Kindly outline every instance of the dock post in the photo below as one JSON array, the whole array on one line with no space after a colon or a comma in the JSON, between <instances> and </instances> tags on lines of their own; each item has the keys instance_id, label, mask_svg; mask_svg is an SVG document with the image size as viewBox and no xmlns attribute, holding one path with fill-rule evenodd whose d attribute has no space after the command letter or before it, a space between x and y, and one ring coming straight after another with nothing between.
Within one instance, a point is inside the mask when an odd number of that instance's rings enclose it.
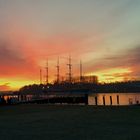
<instances>
[{"instance_id":1,"label":"dock post","mask_svg":"<svg viewBox=\"0 0 140 140\"><path fill-rule=\"evenodd\" d=\"M98 103L98 99L96 95L95 97L95 104L97 107Z\"/></svg>"},{"instance_id":2,"label":"dock post","mask_svg":"<svg viewBox=\"0 0 140 140\"><path fill-rule=\"evenodd\" d=\"M103 96L103 104L105 107L105 96Z\"/></svg>"},{"instance_id":3,"label":"dock post","mask_svg":"<svg viewBox=\"0 0 140 140\"><path fill-rule=\"evenodd\" d=\"M119 106L119 95L117 95L117 103Z\"/></svg>"},{"instance_id":4,"label":"dock post","mask_svg":"<svg viewBox=\"0 0 140 140\"><path fill-rule=\"evenodd\" d=\"M112 105L112 96L110 96L110 105Z\"/></svg>"}]
</instances>

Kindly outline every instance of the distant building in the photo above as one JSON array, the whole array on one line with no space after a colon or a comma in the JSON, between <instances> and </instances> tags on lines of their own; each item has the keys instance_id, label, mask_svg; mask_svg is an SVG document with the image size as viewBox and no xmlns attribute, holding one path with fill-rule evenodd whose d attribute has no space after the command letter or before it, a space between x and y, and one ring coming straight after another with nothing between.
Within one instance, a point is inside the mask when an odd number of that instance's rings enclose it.
<instances>
[{"instance_id":1,"label":"distant building","mask_svg":"<svg viewBox=\"0 0 140 140\"><path fill-rule=\"evenodd\" d=\"M97 84L98 82L98 77L94 75L90 75L92 76L83 76L82 78L82 82L93 83Z\"/></svg>"},{"instance_id":2,"label":"distant building","mask_svg":"<svg viewBox=\"0 0 140 140\"><path fill-rule=\"evenodd\" d=\"M84 83L92 83L97 84L98 82L98 77L94 75L90 75L92 76L87 76L77 77L73 77L72 80L73 83L81 82Z\"/></svg>"}]
</instances>

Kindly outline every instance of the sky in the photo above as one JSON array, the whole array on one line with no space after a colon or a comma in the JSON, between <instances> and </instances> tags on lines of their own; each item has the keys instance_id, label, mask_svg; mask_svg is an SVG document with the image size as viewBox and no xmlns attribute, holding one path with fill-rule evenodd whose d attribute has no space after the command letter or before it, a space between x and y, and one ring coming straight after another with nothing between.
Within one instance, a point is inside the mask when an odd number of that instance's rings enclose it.
<instances>
[{"instance_id":1,"label":"sky","mask_svg":"<svg viewBox=\"0 0 140 140\"><path fill-rule=\"evenodd\" d=\"M133 79L140 79L140 37L140 19L139 15L140 11L140 0L0 0L0 90L15 90L27 84L39 83L39 72L41 68L43 72L43 80L45 77L45 68L46 62L48 59L49 67L49 82L53 81L56 77L56 69L57 59L59 56L61 77L65 77L68 70L67 64L69 55L71 55L72 61L72 73L73 77L79 75L79 64L81 59L83 66L83 75L97 75L100 82L109 82Z\"/></svg>"}]
</instances>

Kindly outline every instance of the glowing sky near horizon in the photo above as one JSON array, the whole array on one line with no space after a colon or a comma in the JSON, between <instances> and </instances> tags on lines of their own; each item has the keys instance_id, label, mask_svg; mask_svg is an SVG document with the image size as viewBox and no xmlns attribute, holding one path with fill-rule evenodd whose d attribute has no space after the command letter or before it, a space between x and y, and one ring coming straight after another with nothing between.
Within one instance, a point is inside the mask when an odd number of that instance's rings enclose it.
<instances>
[{"instance_id":1,"label":"glowing sky near horizon","mask_svg":"<svg viewBox=\"0 0 140 140\"><path fill-rule=\"evenodd\" d=\"M83 71L85 75L94 74L98 75L100 81L118 81L126 79L140 79L140 72L140 19L139 15L140 11L140 0L0 0L0 90L16 89L26 84L39 83L39 69L45 67L46 59L49 59L49 74L50 81L55 79L57 58L60 57L60 66L61 76L66 76L68 59L66 59L71 53L73 68L73 76L77 76L79 73L79 61L82 60L83 64Z\"/></svg>"}]
</instances>

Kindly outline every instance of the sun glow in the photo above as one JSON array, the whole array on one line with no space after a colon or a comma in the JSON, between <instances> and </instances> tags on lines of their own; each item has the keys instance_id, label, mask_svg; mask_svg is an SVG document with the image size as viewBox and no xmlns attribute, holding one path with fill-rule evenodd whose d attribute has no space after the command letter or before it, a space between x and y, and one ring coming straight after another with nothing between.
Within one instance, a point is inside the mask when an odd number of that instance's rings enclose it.
<instances>
[{"instance_id":1,"label":"sun glow","mask_svg":"<svg viewBox=\"0 0 140 140\"><path fill-rule=\"evenodd\" d=\"M126 79L131 79L129 75L130 73L131 75L131 71L132 72L130 68L115 68L111 69L100 71L93 73L93 72L86 74L89 75L97 75L99 79L99 82L107 82L107 83L111 82L124 81Z\"/></svg>"},{"instance_id":2,"label":"sun glow","mask_svg":"<svg viewBox=\"0 0 140 140\"><path fill-rule=\"evenodd\" d=\"M3 85L3 88L1 89L0 90L3 90L5 86L6 91L7 90L17 90L26 85L32 84L36 84L40 83L36 80L37 81L23 79L17 80L18 79L13 80L15 79L2 79L1 81L1 85Z\"/></svg>"}]
</instances>

